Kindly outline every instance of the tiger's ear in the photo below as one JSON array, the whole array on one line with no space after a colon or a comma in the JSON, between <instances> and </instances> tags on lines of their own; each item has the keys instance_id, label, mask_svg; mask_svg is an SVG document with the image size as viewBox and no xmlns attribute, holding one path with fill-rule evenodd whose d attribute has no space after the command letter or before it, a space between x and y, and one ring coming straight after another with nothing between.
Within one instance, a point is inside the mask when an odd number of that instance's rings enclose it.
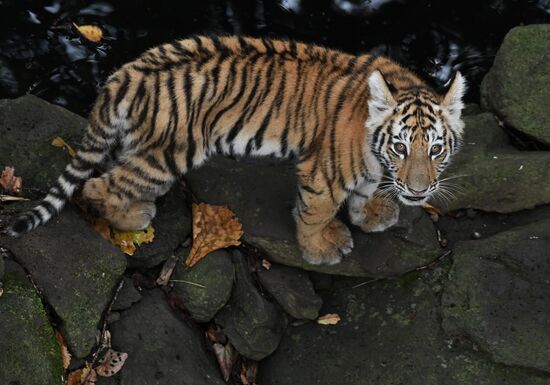
<instances>
[{"instance_id":1,"label":"tiger's ear","mask_svg":"<svg viewBox=\"0 0 550 385\"><path fill-rule=\"evenodd\" d=\"M454 77L449 83L450 84L444 97L443 98L442 106L446 111L451 120L451 125L456 122L460 127L459 121L464 104L462 100L466 90L467 85L464 77L458 71Z\"/></svg>"},{"instance_id":2,"label":"tiger's ear","mask_svg":"<svg viewBox=\"0 0 550 385\"><path fill-rule=\"evenodd\" d=\"M392 111L396 103L389 86L380 71L374 70L368 79L369 89L370 95L368 103L369 113L369 118L366 125L373 127L383 122L386 117L388 112Z\"/></svg>"}]
</instances>

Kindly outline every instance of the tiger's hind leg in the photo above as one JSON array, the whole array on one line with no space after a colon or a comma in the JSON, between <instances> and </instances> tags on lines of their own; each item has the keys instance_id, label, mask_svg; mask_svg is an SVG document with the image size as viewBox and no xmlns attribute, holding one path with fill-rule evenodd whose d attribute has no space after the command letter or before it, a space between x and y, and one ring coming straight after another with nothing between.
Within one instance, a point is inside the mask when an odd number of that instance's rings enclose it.
<instances>
[{"instance_id":1,"label":"tiger's hind leg","mask_svg":"<svg viewBox=\"0 0 550 385\"><path fill-rule=\"evenodd\" d=\"M134 157L123 164L115 167L100 177L91 179L86 182L82 191L83 197L99 215L107 220L116 228L120 230L141 230L147 228L156 214L155 199L168 191L175 179L173 175L163 169L151 168L147 161L141 158ZM153 162L156 166L161 167L159 162Z\"/></svg>"}]
</instances>

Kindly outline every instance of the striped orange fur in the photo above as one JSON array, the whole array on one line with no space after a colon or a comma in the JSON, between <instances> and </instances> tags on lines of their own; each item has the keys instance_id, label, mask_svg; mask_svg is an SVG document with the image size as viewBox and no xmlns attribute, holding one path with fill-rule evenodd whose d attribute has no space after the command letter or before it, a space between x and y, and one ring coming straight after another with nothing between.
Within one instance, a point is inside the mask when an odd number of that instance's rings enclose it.
<instances>
[{"instance_id":1,"label":"striped orange fur","mask_svg":"<svg viewBox=\"0 0 550 385\"><path fill-rule=\"evenodd\" d=\"M76 157L67 167L41 204L15 221L9 231L15 237L46 222L59 211L80 185L84 184L82 194L99 213L121 230L146 228L155 214L155 198L166 193L176 179L215 154L242 156L271 156L296 159L299 189L295 212L297 238L306 260L311 263L337 263L353 246L349 229L334 215L347 198L351 221L366 231L380 231L396 222L399 208L383 194L377 194L383 173L388 172L391 183L382 186L383 193L390 189L404 204L420 204L437 190L439 176L458 147L463 126L460 118L464 80L458 73L445 95L437 94L412 73L387 58L367 55L355 56L317 46L283 40L242 37L212 37L198 36L155 47L121 68L108 78L90 114L88 128ZM98 177L92 177L94 169L108 169Z\"/></svg>"}]
</instances>

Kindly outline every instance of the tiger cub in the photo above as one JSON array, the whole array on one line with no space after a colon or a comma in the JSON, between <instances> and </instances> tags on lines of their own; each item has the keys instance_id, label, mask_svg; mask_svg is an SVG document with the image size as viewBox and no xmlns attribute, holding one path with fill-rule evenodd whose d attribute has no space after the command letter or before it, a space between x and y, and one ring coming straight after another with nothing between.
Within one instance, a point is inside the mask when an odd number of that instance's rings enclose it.
<instances>
[{"instance_id":1,"label":"tiger cub","mask_svg":"<svg viewBox=\"0 0 550 385\"><path fill-rule=\"evenodd\" d=\"M155 199L167 192L178 177L203 163L212 155L294 157L297 161L298 195L294 212L297 240L307 262L314 264L336 264L353 249L351 231L334 215L347 199L351 222L367 232L380 231L396 224L400 208L387 196L394 196L407 205L420 205L438 190L438 178L458 148L464 125L460 119L465 80L457 73L444 95L437 94L412 73L386 58L367 55L355 56L309 44L267 38L197 36L150 49L134 61L126 64L108 78L93 107L80 150L39 205L14 221L8 230L11 235L17 236L45 223L60 210L82 183L82 196L117 229L126 230L146 228L155 215ZM390 182L378 189L385 170ZM98 177L92 177L96 169L108 169Z\"/></svg>"}]
</instances>

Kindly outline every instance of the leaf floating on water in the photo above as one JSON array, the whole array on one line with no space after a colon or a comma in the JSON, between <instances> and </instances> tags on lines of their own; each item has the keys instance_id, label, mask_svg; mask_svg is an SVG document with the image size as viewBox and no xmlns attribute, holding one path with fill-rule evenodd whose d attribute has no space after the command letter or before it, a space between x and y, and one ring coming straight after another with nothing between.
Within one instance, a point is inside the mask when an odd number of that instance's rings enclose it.
<instances>
[{"instance_id":1,"label":"leaf floating on water","mask_svg":"<svg viewBox=\"0 0 550 385\"><path fill-rule=\"evenodd\" d=\"M112 349L108 349L103 358L101 362L100 366L96 367L95 369L98 375L104 377L108 377L112 376L121 370L125 362L128 357L127 353L118 352Z\"/></svg>"},{"instance_id":2,"label":"leaf floating on water","mask_svg":"<svg viewBox=\"0 0 550 385\"><path fill-rule=\"evenodd\" d=\"M82 36L88 40L96 43L100 41L103 37L103 31L98 26L90 25L86 25L78 26L77 24L73 23L73 25L79 32Z\"/></svg>"},{"instance_id":3,"label":"leaf floating on water","mask_svg":"<svg viewBox=\"0 0 550 385\"><path fill-rule=\"evenodd\" d=\"M20 195L22 191L22 178L15 176L15 168L13 167L6 166L2 172L0 176L0 187L6 194ZM4 200L9 200L8 198Z\"/></svg>"},{"instance_id":4,"label":"leaf floating on water","mask_svg":"<svg viewBox=\"0 0 550 385\"><path fill-rule=\"evenodd\" d=\"M58 343L60 347L63 365L63 368L66 370L69 366L71 359L71 355L68 350L66 343L63 337L59 331L55 329L55 336Z\"/></svg>"},{"instance_id":5,"label":"leaf floating on water","mask_svg":"<svg viewBox=\"0 0 550 385\"><path fill-rule=\"evenodd\" d=\"M193 227L193 244L185 263L188 267L192 267L209 253L213 251L231 246L236 246L240 245L240 239L243 233L242 228L242 224L236 219L235 215L231 210L224 206L209 205L204 203L192 205Z\"/></svg>"},{"instance_id":6,"label":"leaf floating on water","mask_svg":"<svg viewBox=\"0 0 550 385\"><path fill-rule=\"evenodd\" d=\"M317 323L321 325L335 325L339 323L341 319L339 315L335 313L330 313L323 316L322 316L317 319Z\"/></svg>"},{"instance_id":7,"label":"leaf floating on water","mask_svg":"<svg viewBox=\"0 0 550 385\"><path fill-rule=\"evenodd\" d=\"M66 149L70 156L74 158L76 156L76 152L73 147L66 143L64 139L58 136L52 140L51 145L55 147L64 148Z\"/></svg>"}]
</instances>

